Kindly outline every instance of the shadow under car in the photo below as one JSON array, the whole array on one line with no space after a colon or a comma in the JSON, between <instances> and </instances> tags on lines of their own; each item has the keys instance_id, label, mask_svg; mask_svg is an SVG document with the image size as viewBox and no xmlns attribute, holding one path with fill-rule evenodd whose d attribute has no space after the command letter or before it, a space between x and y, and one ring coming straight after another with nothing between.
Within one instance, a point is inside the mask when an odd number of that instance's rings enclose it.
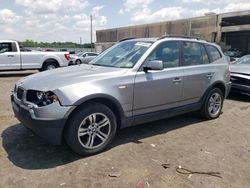
<instances>
[{"instance_id":1,"label":"shadow under car","mask_svg":"<svg viewBox=\"0 0 250 188\"><path fill-rule=\"evenodd\" d=\"M6 151L8 155L8 159L15 165L21 168L26 169L45 169L52 168L66 164L80 159L83 157L76 154L69 149L65 144L57 146L52 145L43 140L37 136L20 124L16 124L9 127L3 131L2 136L3 142L3 147ZM151 137L155 135L163 134L176 129L194 124L203 121L202 119L193 115L189 113L184 115L178 116L171 118L149 123L131 127L126 128L119 131L113 143L109 149L113 148L116 146L133 142L138 144L142 143L143 138ZM102 153L98 154L101 155Z\"/></svg>"}]
</instances>

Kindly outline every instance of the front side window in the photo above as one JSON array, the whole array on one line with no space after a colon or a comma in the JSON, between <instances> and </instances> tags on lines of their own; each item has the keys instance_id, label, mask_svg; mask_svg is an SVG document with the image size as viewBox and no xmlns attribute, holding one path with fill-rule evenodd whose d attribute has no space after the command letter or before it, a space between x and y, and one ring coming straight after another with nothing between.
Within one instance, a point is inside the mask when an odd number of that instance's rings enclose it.
<instances>
[{"instance_id":1,"label":"front side window","mask_svg":"<svg viewBox=\"0 0 250 188\"><path fill-rule=\"evenodd\" d=\"M146 61L146 62L148 61L157 60L161 60L163 63L163 67L166 68L177 67L179 66L179 62L180 46L178 41L167 41L169 42L164 42L157 46L155 50L150 54Z\"/></svg>"},{"instance_id":2,"label":"front side window","mask_svg":"<svg viewBox=\"0 0 250 188\"><path fill-rule=\"evenodd\" d=\"M211 45L206 45L207 50L211 60L213 62L221 58L221 54L220 53L216 47Z\"/></svg>"},{"instance_id":3,"label":"front side window","mask_svg":"<svg viewBox=\"0 0 250 188\"><path fill-rule=\"evenodd\" d=\"M12 52L12 47L11 43L0 43L0 53L8 52Z\"/></svg>"},{"instance_id":4,"label":"front side window","mask_svg":"<svg viewBox=\"0 0 250 188\"><path fill-rule=\"evenodd\" d=\"M92 61L91 62L92 65L122 68L132 68L138 61L151 45L152 43L153 42L143 41L124 41L115 45L104 52Z\"/></svg>"},{"instance_id":5,"label":"front side window","mask_svg":"<svg viewBox=\"0 0 250 188\"><path fill-rule=\"evenodd\" d=\"M204 64L208 64L209 62L208 56L204 47L204 46L198 43L192 42L183 42L183 54L184 66L200 65Z\"/></svg>"}]
</instances>

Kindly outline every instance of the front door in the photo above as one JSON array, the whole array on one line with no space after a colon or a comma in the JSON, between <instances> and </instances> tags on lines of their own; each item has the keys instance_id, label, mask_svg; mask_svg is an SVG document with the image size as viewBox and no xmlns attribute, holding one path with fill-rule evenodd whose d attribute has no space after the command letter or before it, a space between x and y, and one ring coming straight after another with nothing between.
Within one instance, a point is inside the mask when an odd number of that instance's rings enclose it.
<instances>
[{"instance_id":1,"label":"front door","mask_svg":"<svg viewBox=\"0 0 250 188\"><path fill-rule=\"evenodd\" d=\"M12 70L20 69L21 65L20 64L19 54L18 54L17 50L14 45L15 45L15 43L7 42L2 42L4 43L0 43L0 70Z\"/></svg>"},{"instance_id":2,"label":"front door","mask_svg":"<svg viewBox=\"0 0 250 188\"><path fill-rule=\"evenodd\" d=\"M159 71L151 71L145 72L142 70L138 72L135 79L134 96L133 115L137 115L154 112L171 108L177 107L181 99L183 82L182 81L183 70L180 66L180 42L176 41L167 41L169 42L164 42L157 46L153 52L149 55L144 64L151 60L159 60L163 61L164 69Z\"/></svg>"}]
</instances>

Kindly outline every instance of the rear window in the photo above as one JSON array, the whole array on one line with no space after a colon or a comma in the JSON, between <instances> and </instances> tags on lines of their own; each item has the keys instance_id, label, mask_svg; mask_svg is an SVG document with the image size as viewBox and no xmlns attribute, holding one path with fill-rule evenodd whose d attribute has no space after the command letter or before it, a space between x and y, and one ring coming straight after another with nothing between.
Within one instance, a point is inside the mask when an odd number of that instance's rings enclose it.
<instances>
[{"instance_id":1,"label":"rear window","mask_svg":"<svg viewBox=\"0 0 250 188\"><path fill-rule=\"evenodd\" d=\"M214 46L210 45L206 45L207 50L211 60L211 62L213 62L221 58L222 57L221 54L218 49Z\"/></svg>"}]
</instances>

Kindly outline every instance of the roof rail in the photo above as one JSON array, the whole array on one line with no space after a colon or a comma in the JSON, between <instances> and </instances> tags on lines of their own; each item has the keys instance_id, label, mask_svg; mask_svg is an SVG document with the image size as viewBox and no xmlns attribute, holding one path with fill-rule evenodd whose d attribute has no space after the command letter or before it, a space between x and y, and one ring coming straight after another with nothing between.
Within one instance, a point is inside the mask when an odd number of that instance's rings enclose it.
<instances>
[{"instance_id":1,"label":"roof rail","mask_svg":"<svg viewBox=\"0 0 250 188\"><path fill-rule=\"evenodd\" d=\"M184 36L180 35L164 35L159 38L158 39L158 40L166 38L180 38L193 39L200 40L200 37L192 36L186 36L182 35Z\"/></svg>"},{"instance_id":2,"label":"roof rail","mask_svg":"<svg viewBox=\"0 0 250 188\"><path fill-rule=\"evenodd\" d=\"M134 38L124 38L120 40L118 41L120 42L128 40L133 39L136 39Z\"/></svg>"}]
</instances>

